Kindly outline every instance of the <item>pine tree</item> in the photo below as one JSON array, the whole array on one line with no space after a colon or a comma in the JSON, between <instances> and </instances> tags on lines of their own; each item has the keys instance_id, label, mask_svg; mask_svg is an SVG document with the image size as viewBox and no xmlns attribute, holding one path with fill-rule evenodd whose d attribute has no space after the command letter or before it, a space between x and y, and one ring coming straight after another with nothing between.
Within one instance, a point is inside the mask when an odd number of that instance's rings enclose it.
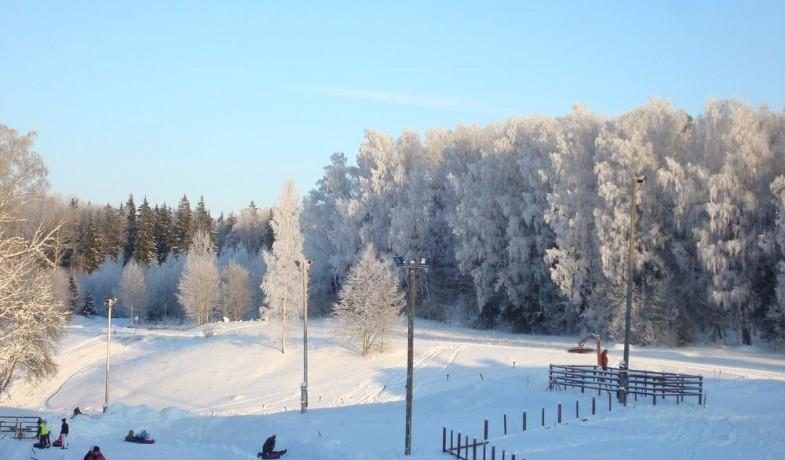
<instances>
[{"instance_id":1,"label":"pine tree","mask_svg":"<svg viewBox=\"0 0 785 460\"><path fill-rule=\"evenodd\" d=\"M161 207L156 206L153 213L155 217L154 230L154 238L156 250L156 256L159 263L163 263L171 250L174 243L175 245L172 218L172 214L170 208L163 204Z\"/></svg>"},{"instance_id":2,"label":"pine tree","mask_svg":"<svg viewBox=\"0 0 785 460\"><path fill-rule=\"evenodd\" d=\"M124 243L123 238L125 225L125 221L123 212L122 203L120 209L116 210L108 203L103 209L101 217L100 231L102 235L103 246L102 251L105 257L110 257L114 260L118 260L124 250Z\"/></svg>"},{"instance_id":3,"label":"pine tree","mask_svg":"<svg viewBox=\"0 0 785 460\"><path fill-rule=\"evenodd\" d=\"M214 228L213 220L208 209L206 207L204 199L204 196L201 196L193 215L193 232L202 231L210 235L214 247L217 247L217 235Z\"/></svg>"},{"instance_id":4,"label":"pine tree","mask_svg":"<svg viewBox=\"0 0 785 460\"><path fill-rule=\"evenodd\" d=\"M137 235L134 247L133 258L138 262L148 266L156 257L155 232L155 216L145 197L139 208L139 214Z\"/></svg>"},{"instance_id":5,"label":"pine tree","mask_svg":"<svg viewBox=\"0 0 785 460\"><path fill-rule=\"evenodd\" d=\"M93 316L97 314L94 303L93 297L91 293L88 291L85 297L84 303L81 309L80 314L88 317Z\"/></svg>"},{"instance_id":6,"label":"pine tree","mask_svg":"<svg viewBox=\"0 0 785 460\"><path fill-rule=\"evenodd\" d=\"M104 260L104 256L102 251L104 244L102 240L100 231L96 221L95 213L92 211L87 211L86 226L80 249L84 260L84 269L89 273L95 272Z\"/></svg>"},{"instance_id":7,"label":"pine tree","mask_svg":"<svg viewBox=\"0 0 785 460\"><path fill-rule=\"evenodd\" d=\"M178 205L178 208L176 212L176 220L174 234L175 244L172 249L174 253L178 255L187 253L190 247L193 227L193 217L189 202L186 195L183 195Z\"/></svg>"},{"instance_id":8,"label":"pine tree","mask_svg":"<svg viewBox=\"0 0 785 460\"><path fill-rule=\"evenodd\" d=\"M73 275L69 275L68 280L69 285L68 285L70 296L68 308L70 312L75 312L79 311L79 301L80 299L79 290L74 278Z\"/></svg>"},{"instance_id":9,"label":"pine tree","mask_svg":"<svg viewBox=\"0 0 785 460\"><path fill-rule=\"evenodd\" d=\"M135 245L137 237L138 228L137 223L137 215L136 206L133 199L133 195L130 195L126 203L126 242L124 248L124 252L123 263L125 264L133 255L135 251Z\"/></svg>"}]
</instances>

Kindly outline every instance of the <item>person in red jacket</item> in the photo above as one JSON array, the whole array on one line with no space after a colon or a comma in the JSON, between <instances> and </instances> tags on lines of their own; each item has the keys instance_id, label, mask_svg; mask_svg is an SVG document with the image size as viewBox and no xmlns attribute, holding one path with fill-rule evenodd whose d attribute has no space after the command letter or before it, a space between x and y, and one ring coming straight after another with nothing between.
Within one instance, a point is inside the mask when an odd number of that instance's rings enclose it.
<instances>
[{"instance_id":1,"label":"person in red jacket","mask_svg":"<svg viewBox=\"0 0 785 460\"><path fill-rule=\"evenodd\" d=\"M608 350L604 349L600 355L600 365L603 370L607 370L608 364Z\"/></svg>"}]
</instances>

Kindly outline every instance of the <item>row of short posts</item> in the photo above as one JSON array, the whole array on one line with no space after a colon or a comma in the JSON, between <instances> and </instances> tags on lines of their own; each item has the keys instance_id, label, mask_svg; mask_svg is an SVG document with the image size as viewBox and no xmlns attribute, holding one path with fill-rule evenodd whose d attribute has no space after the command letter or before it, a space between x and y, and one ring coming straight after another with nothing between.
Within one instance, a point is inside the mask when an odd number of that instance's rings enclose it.
<instances>
[{"instance_id":1,"label":"row of short posts","mask_svg":"<svg viewBox=\"0 0 785 460\"><path fill-rule=\"evenodd\" d=\"M470 441L468 436L458 432L456 445L456 434L453 430L449 430L449 445L448 447L447 428L443 426L442 439L442 452L451 454L460 459L467 460L497 460L495 446L490 446L490 454L488 454L487 446L489 445L489 420L484 419L483 438L479 443L475 437ZM563 420L563 406L558 402L556 416L557 424L561 424ZM526 410L522 414L522 432L526 432L528 427L528 419ZM508 417L505 413L503 416L503 433L506 437L508 433ZM596 397L592 397L591 404L591 415L596 415L597 407ZM575 402L575 418L580 419L580 403L578 399ZM546 423L546 415L545 408L542 408L540 418L542 428ZM608 412L612 411L612 398L610 392L608 395ZM506 451L502 449L501 454L501 460L507 460ZM482 451L478 457L478 446L482 446ZM511 454L511 460L516 460L516 454Z\"/></svg>"}]
</instances>

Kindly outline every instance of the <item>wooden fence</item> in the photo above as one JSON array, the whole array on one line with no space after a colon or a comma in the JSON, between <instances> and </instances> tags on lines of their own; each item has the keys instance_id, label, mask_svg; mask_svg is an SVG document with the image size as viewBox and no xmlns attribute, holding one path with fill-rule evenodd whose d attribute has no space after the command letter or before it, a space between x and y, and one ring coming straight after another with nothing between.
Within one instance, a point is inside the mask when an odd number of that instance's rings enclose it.
<instances>
[{"instance_id":1,"label":"wooden fence","mask_svg":"<svg viewBox=\"0 0 785 460\"><path fill-rule=\"evenodd\" d=\"M38 417L32 416L8 416L0 415L0 436L6 433L12 437L17 439L34 438L37 436L38 428Z\"/></svg>"},{"instance_id":2,"label":"wooden fence","mask_svg":"<svg viewBox=\"0 0 785 460\"><path fill-rule=\"evenodd\" d=\"M636 370L631 369L627 372L628 384L628 395L632 395L637 400L638 396L647 397L651 396L653 402L656 406L657 398L675 397L677 403L684 401L685 396L696 397L699 405L705 404L703 384L703 377L699 375L694 375ZM604 370L600 366L582 365L557 365L551 364L549 372L549 389L564 389L568 387L580 388L582 392L595 390L599 393L606 391L610 393L617 393L622 387L623 371L618 368L608 368Z\"/></svg>"}]
</instances>

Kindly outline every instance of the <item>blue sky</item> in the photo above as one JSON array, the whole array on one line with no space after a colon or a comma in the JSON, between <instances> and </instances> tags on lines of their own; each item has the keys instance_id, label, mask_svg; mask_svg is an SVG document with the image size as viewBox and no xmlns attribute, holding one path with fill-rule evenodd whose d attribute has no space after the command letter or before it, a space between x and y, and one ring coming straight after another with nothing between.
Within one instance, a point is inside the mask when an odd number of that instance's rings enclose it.
<instances>
[{"instance_id":1,"label":"blue sky","mask_svg":"<svg viewBox=\"0 0 785 460\"><path fill-rule=\"evenodd\" d=\"M36 148L49 166L52 191L103 204L124 201L128 195L173 204L186 192L194 204L202 193L214 214L242 208L250 201L272 206L285 179L294 178L302 194L311 189L335 150L354 157L366 127L397 135L403 128L416 130L497 121L519 114L565 115L574 103L583 102L596 112L614 115L644 103L651 96L662 97L693 114L700 113L707 98L736 97L780 111L785 105L785 2L673 1L466 2L450 1L339 2L160 2L1 1L0 8L0 123L39 135Z\"/></svg>"}]
</instances>

